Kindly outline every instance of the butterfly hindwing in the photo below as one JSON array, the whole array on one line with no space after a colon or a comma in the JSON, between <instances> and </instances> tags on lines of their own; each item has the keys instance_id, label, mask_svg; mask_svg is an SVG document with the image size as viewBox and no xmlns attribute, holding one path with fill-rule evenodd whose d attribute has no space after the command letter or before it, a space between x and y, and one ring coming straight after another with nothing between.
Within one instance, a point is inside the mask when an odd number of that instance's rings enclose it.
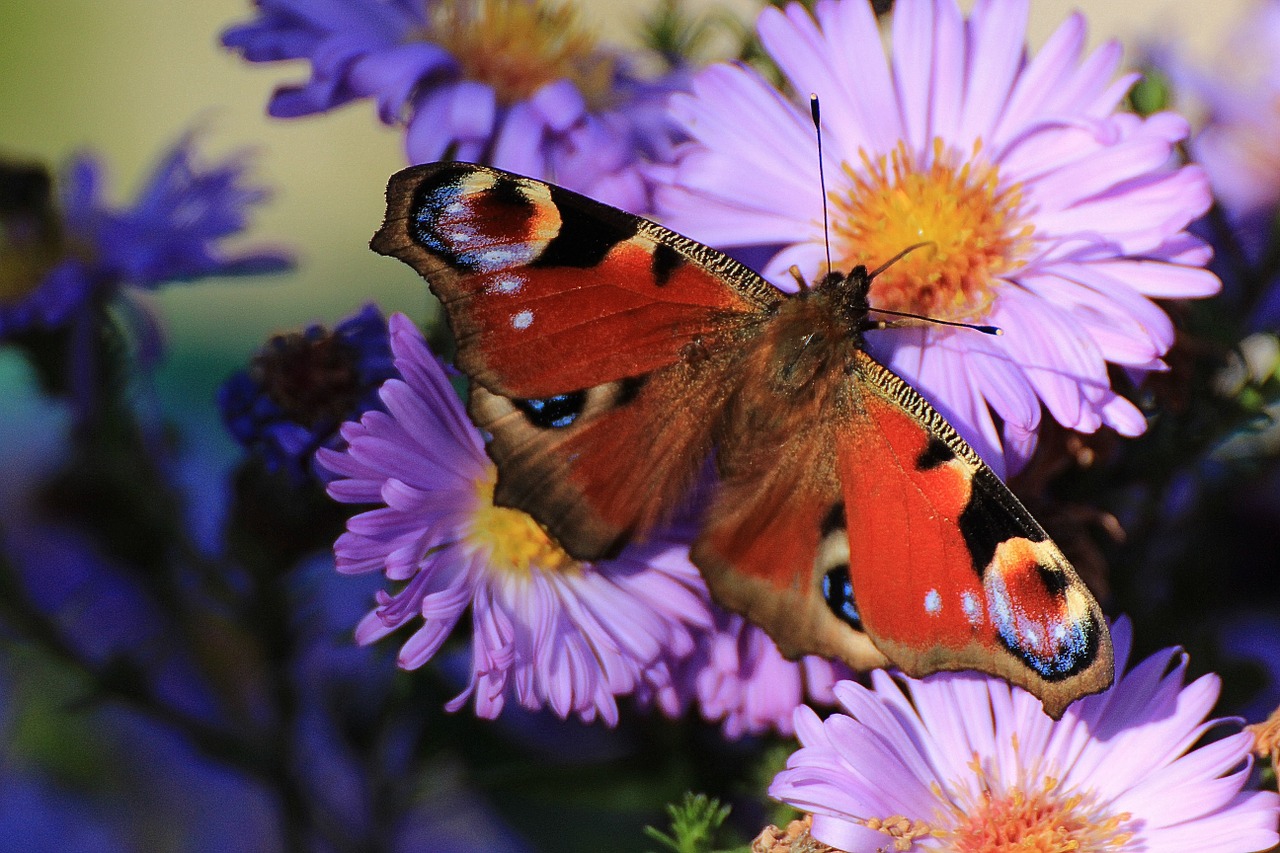
<instances>
[{"instance_id":1,"label":"butterfly hindwing","mask_svg":"<svg viewBox=\"0 0 1280 853\"><path fill-rule=\"evenodd\" d=\"M718 450L722 474L691 555L718 601L766 629L784 655L793 659L808 653L837 658L862 671L889 663L865 635L836 617L822 592L824 578L833 571L847 574L848 548L834 442L834 421L814 416L816 399L808 406L780 413L780 418L757 419L754 429L744 430L740 441ZM817 379L824 384L840 381L840 374Z\"/></svg>"},{"instance_id":2,"label":"butterfly hindwing","mask_svg":"<svg viewBox=\"0 0 1280 853\"><path fill-rule=\"evenodd\" d=\"M972 668L998 675L1037 694L1054 717L1072 700L1111 684L1113 665L1109 631L1097 604L1069 563L1039 525L953 428L904 381L860 351L850 388L851 416L841 422L835 442L846 505L852 597L862 626L885 654L909 674Z\"/></svg>"}]
</instances>

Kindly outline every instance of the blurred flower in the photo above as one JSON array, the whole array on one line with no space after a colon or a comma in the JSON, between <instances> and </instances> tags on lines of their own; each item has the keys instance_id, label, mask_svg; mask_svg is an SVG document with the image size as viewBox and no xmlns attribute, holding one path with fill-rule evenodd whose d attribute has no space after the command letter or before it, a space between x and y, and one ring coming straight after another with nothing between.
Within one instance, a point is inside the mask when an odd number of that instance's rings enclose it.
<instances>
[{"instance_id":1,"label":"blurred flower","mask_svg":"<svg viewBox=\"0 0 1280 853\"><path fill-rule=\"evenodd\" d=\"M281 254L265 251L230 255L219 243L245 229L248 210L267 198L266 190L246 184L247 157L239 155L206 167L194 162L194 135L186 135L164 155L130 207L113 207L104 198L103 166L87 153L74 159L60 180L58 204L54 202L49 177L40 168L8 165L0 169L0 329L2 337L33 327L53 328L65 324L92 299L106 301L128 286L150 290L169 282L217 276L258 274L286 269L291 263ZM142 340L155 340L154 330L146 326ZM150 323L144 311L134 318Z\"/></svg>"},{"instance_id":2,"label":"blurred flower","mask_svg":"<svg viewBox=\"0 0 1280 853\"><path fill-rule=\"evenodd\" d=\"M786 736L794 735L794 710L806 701L826 705L835 703L833 688L838 679L852 676L843 665L815 656L807 656L797 661L786 660L764 631L735 614L717 610L714 630L698 634L698 651L677 669L680 695L694 698L703 718L711 722L721 722L724 735L731 739L774 731Z\"/></svg>"},{"instance_id":3,"label":"blurred flower","mask_svg":"<svg viewBox=\"0 0 1280 853\"><path fill-rule=\"evenodd\" d=\"M928 242L879 275L870 293L875 306L941 319L999 325L1002 339L936 325L869 333L870 351L926 394L998 472L1019 467L1034 448L1042 403L1060 424L1088 433L1105 424L1128 436L1145 430L1142 413L1110 388L1108 362L1138 374L1159 369L1173 339L1173 324L1152 299L1204 296L1218 291L1219 280L1201 268L1211 253L1183 228L1210 205L1207 183L1199 168L1172 166L1175 145L1188 134L1185 120L1167 112L1144 118L1117 110L1135 75L1116 75L1122 48L1111 42L1082 60L1086 26L1079 15L1067 19L1032 61L1024 53L1027 0L980 2L967 22L952 0L905 0L894 7L892 60L886 60L875 18L866 2L825 0L816 5L817 24L799 4L763 11L758 26L763 45L798 91L822 97L831 248L836 268L881 264L912 245ZM795 289L787 269L796 264L811 281L826 272L822 210L811 118L749 68L718 64L695 76L692 94L672 96L672 112L691 138L672 167L655 168L658 208L668 225L719 247L781 245L763 273L781 287ZM1003 421L1003 449L991 410Z\"/></svg>"},{"instance_id":4,"label":"blurred flower","mask_svg":"<svg viewBox=\"0 0 1280 853\"><path fill-rule=\"evenodd\" d=\"M377 391L383 382L395 375L386 322L377 306L369 304L356 314L340 322L332 331L313 324L303 332L274 336L253 359L250 369L233 374L218 392L219 407L228 430L243 447L260 455L269 471L284 470L296 486L311 475L314 452L320 447L340 447L338 428L344 421L357 419L367 410L381 407Z\"/></svg>"},{"instance_id":5,"label":"blurred flower","mask_svg":"<svg viewBox=\"0 0 1280 853\"><path fill-rule=\"evenodd\" d=\"M530 710L548 706L558 715L617 722L616 696L661 685L666 659L685 657L693 651L692 627L708 625L711 619L685 546L657 535L644 545L628 548L616 559L587 565L570 559L527 514L492 504L495 470L443 370L409 319L397 314L391 318L391 344L401 378L388 381L380 393L387 412L371 411L341 429L348 448L340 453L321 448L316 459L339 477L328 485L330 495L340 502L383 505L353 518L335 545L338 569L349 574L383 570L399 591L378 594L379 606L358 625L357 641L369 644L421 616L424 623L404 642L399 665L413 670L431 659L470 607L472 655L470 684L446 707L455 711L473 697L479 717L498 716L509 696Z\"/></svg>"},{"instance_id":6,"label":"blurred flower","mask_svg":"<svg viewBox=\"0 0 1280 853\"><path fill-rule=\"evenodd\" d=\"M1274 142L1280 133L1280 1L1268 0L1251 5L1252 10L1229 38L1222 60L1215 63L1211 72L1192 66L1170 48L1156 50L1154 61L1170 77L1180 97L1198 100L1207 112L1207 121L1188 144L1195 160L1204 167L1216 199L1234 220L1261 213L1268 214L1280 203L1280 152Z\"/></svg>"},{"instance_id":7,"label":"blurred flower","mask_svg":"<svg viewBox=\"0 0 1280 853\"><path fill-rule=\"evenodd\" d=\"M770 794L814 815L812 833L816 839L847 851L908 850L925 849L957 851L1011 849L1257 851L1276 845L1280 798L1273 792L1243 790L1251 769L1252 734L1238 731L1192 750L1203 735L1225 721L1204 721L1218 697L1219 679L1210 674L1184 686L1186 657L1166 648L1119 676L1111 689L1073 703L1059 722L1049 719L1034 696L993 677L944 673L920 680L904 678L905 692L884 672L873 673L873 689L842 681L834 690L845 712L822 721L807 707L797 711L796 726L802 745L770 788ZM1122 672L1132 644L1128 621L1113 626L1118 671Z\"/></svg>"},{"instance_id":8,"label":"blurred flower","mask_svg":"<svg viewBox=\"0 0 1280 853\"><path fill-rule=\"evenodd\" d=\"M312 78L305 84L278 88L268 107L270 115L288 118L330 110L355 98L374 98L384 124L405 123L407 156L414 164L450 158L488 163L536 178L552 180L616 206L640 212L650 208L648 190L636 166L639 155L660 156L669 149L673 131L661 108L670 85L637 79L622 56L601 50L572 7L531 0L350 0L257 0L259 17L226 30L222 42L253 62L305 59L312 63Z\"/></svg>"},{"instance_id":9,"label":"blurred flower","mask_svg":"<svg viewBox=\"0 0 1280 853\"><path fill-rule=\"evenodd\" d=\"M1245 307L1235 306L1238 313L1248 313L1248 329L1274 329L1280 317L1280 284L1265 260L1273 235L1273 221L1280 202L1280 153L1275 142L1280 136L1280 1L1255 2L1227 41L1221 57L1208 70L1188 61L1174 45L1164 44L1152 50L1151 62L1169 77L1180 100L1196 105L1207 118L1188 144L1193 159L1203 167L1224 217L1207 221L1205 227L1222 257L1218 265L1230 296L1244 296ZM1269 269L1269 276L1253 275L1259 269Z\"/></svg>"}]
</instances>

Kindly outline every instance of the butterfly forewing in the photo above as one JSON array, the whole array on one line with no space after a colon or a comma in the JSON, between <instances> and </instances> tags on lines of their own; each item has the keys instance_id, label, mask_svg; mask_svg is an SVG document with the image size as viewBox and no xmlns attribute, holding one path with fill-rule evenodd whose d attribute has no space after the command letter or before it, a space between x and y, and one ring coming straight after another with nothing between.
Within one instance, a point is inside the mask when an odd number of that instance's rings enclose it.
<instances>
[{"instance_id":1,"label":"butterfly forewing","mask_svg":"<svg viewBox=\"0 0 1280 853\"><path fill-rule=\"evenodd\" d=\"M411 168L394 176L388 188L388 216L372 243L374 250L401 258L422 272L443 304L458 343L460 367L494 393L517 398L545 398L648 373L676 362L688 348L714 349L726 345L735 325L780 299L780 293L736 262L645 220L551 185L492 169L460 163L439 163Z\"/></svg>"}]
</instances>

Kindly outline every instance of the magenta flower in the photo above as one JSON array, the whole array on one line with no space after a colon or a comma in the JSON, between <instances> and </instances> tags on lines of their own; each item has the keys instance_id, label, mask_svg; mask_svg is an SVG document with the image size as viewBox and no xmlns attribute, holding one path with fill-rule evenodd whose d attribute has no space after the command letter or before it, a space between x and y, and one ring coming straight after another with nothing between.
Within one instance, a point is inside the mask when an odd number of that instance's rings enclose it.
<instances>
[{"instance_id":1,"label":"magenta flower","mask_svg":"<svg viewBox=\"0 0 1280 853\"><path fill-rule=\"evenodd\" d=\"M670 148L673 132L660 107L670 85L641 81L629 71L626 57L601 49L570 7L533 0L294 0L258 0L259 17L226 30L222 42L254 62L307 59L313 72L307 84L280 87L269 104L270 115L287 118L326 111L357 98L376 98L380 119L387 124L405 124L407 156L415 164L451 158L492 164L522 174L559 183L619 207L642 213L650 208L649 190L637 166L640 155L659 155Z\"/></svg>"},{"instance_id":2,"label":"magenta flower","mask_svg":"<svg viewBox=\"0 0 1280 853\"><path fill-rule=\"evenodd\" d=\"M1111 389L1107 365L1120 365L1136 375L1164 368L1161 358L1173 341L1172 322L1152 300L1211 295L1219 280L1201 268L1211 252L1183 229L1210 205L1207 182L1198 167L1173 167L1174 146L1187 136L1187 122L1169 112L1145 118L1116 111L1135 76L1115 76L1122 51L1114 42L1081 59L1086 29L1080 16L1069 17L1033 60L1024 51L1027 0L984 0L965 21L953 0L903 0L894 7L892 59L886 59L873 13L863 0L824 0L816 5L817 22L799 5L763 11L757 25L764 46L799 93L817 92L822 101L833 266L878 265L915 243L929 242L880 275L870 293L875 306L943 319L999 325L1006 333L1000 338L936 326L870 333L871 352L923 391L999 473L1022 464L1035 445L1042 403L1059 423L1087 433L1105 425L1132 436L1146 428L1141 412ZM691 94L672 96L672 112L690 137L673 166L655 169L658 209L670 226L718 247L781 245L763 273L781 287L795 289L787 270L794 264L812 281L826 272L821 198L810 115L749 68L718 64L695 76Z\"/></svg>"},{"instance_id":3,"label":"magenta flower","mask_svg":"<svg viewBox=\"0 0 1280 853\"><path fill-rule=\"evenodd\" d=\"M845 712L822 721L807 707L797 710L796 727L802 745L770 787L770 795L814 815L811 833L818 840L849 852L900 851L1066 850L1225 853L1266 850L1279 842L1280 795L1247 789L1253 735L1239 730L1194 749L1204 735L1228 721L1205 719L1218 697L1220 681L1209 674L1185 686L1186 655L1166 648L1119 676L1111 689L1071 704L1061 721L1049 719L1036 698L993 677L949 673L898 682L883 672L873 673L873 689L842 681L834 690ZM1118 671L1123 671L1131 646L1131 625L1123 619L1112 627Z\"/></svg>"},{"instance_id":4,"label":"magenta flower","mask_svg":"<svg viewBox=\"0 0 1280 853\"><path fill-rule=\"evenodd\" d=\"M385 572L397 590L378 594L378 606L357 626L356 639L365 645L421 619L402 647L398 663L409 670L429 662L469 610L473 668L469 684L447 707L454 711L473 698L478 716L496 718L509 698L528 709L548 707L560 715L617 722L616 696L640 691L669 692L668 662L693 652L692 628L710 625L711 619L696 569L688 562L686 545L657 536L623 552L618 559L589 565L573 561L524 513L492 504L495 470L446 375L409 319L397 314L390 319L391 347L401 379L391 379L380 390L386 412L372 411L341 429L346 451L319 450L317 460L339 477L328 486L330 496L345 503L381 505L352 519L335 545L338 569L344 573Z\"/></svg>"}]
</instances>

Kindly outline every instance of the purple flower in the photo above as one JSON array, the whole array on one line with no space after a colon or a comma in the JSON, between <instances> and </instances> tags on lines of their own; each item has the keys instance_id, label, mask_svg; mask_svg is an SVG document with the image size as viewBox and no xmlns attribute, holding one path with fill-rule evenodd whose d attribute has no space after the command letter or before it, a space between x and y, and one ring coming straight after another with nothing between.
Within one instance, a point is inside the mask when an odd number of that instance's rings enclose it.
<instances>
[{"instance_id":1,"label":"purple flower","mask_svg":"<svg viewBox=\"0 0 1280 853\"><path fill-rule=\"evenodd\" d=\"M1266 0L1254 5L1229 38L1222 57L1208 70L1195 66L1168 45L1154 51L1153 61L1171 80L1180 101L1194 101L1208 118L1187 144L1193 160L1203 167L1224 217L1205 219L1201 229L1220 250L1221 260L1215 265L1223 275L1228 303L1237 314L1247 314L1246 328L1255 330L1274 329L1280 321L1280 285L1265 256L1273 236L1273 221L1280 202L1280 153L1275 140L1280 137L1280 1Z\"/></svg>"},{"instance_id":2,"label":"purple flower","mask_svg":"<svg viewBox=\"0 0 1280 853\"><path fill-rule=\"evenodd\" d=\"M770 787L770 795L813 814L812 836L850 853L925 850L1127 850L1241 853L1268 849L1276 844L1280 799L1274 792L1247 790L1253 735L1239 730L1193 750L1200 738L1228 721L1205 719L1219 695L1219 678L1209 674L1185 686L1186 655L1166 648L1119 677L1111 689L1073 703L1059 722L1049 718L1033 695L992 677L951 673L897 682L884 672L873 673L873 689L842 681L834 690L845 712L822 720L806 707L796 711L796 728L802 745ZM1129 622L1121 620L1112 627L1118 670L1122 672L1132 644Z\"/></svg>"},{"instance_id":3,"label":"purple flower","mask_svg":"<svg viewBox=\"0 0 1280 853\"><path fill-rule=\"evenodd\" d=\"M877 266L913 245L926 242L880 275L871 289L871 301L881 308L1002 327L1003 338L933 325L869 333L871 352L926 394L999 473L1019 466L1034 448L1042 403L1061 424L1087 433L1105 425L1132 436L1146 428L1141 412L1111 389L1107 365L1120 365L1135 375L1164 368L1161 358L1173 342L1173 325L1154 300L1216 293L1220 282L1200 267L1210 258L1208 247L1183 229L1209 206L1208 186L1201 170L1169 162L1188 128L1181 117L1164 112L1147 118L1116 111L1135 76L1115 76L1122 50L1112 42L1082 59L1086 28L1079 15L1069 18L1030 61L1024 49L1027 0L984 0L966 21L952 0L903 0L894 7L892 59L886 59L873 13L866 2L825 0L816 5L817 22L799 5L763 11L757 26L764 46L799 93L817 92L822 100L828 198L820 195L810 115L752 71L740 66L715 65L695 77L692 94L672 96L672 112L691 138L672 167L655 167L658 211L675 228L719 247L782 246L763 272L780 287L795 289L787 270L794 264L812 281L825 273L823 204L830 210L833 266Z\"/></svg>"},{"instance_id":4,"label":"purple flower","mask_svg":"<svg viewBox=\"0 0 1280 853\"><path fill-rule=\"evenodd\" d=\"M0 174L9 202L15 186L23 186L21 201L3 206L4 257L0 267L0 337L34 327L63 327L91 299L107 300L128 287L152 290L165 283L217 276L258 274L283 270L291 263L277 252L228 253L220 242L245 230L248 210L266 199L266 191L245 183L247 162L243 154L206 167L194 161L194 137L188 134L163 156L131 207L114 207L104 199L102 165L90 155L81 155L72 162L61 178L59 203L55 204L46 175L42 186L35 169L7 166ZM134 315L145 323L144 340L156 337L143 310Z\"/></svg>"},{"instance_id":5,"label":"purple flower","mask_svg":"<svg viewBox=\"0 0 1280 853\"><path fill-rule=\"evenodd\" d=\"M774 731L787 736L794 734L794 710L806 701L830 706L834 701L833 687L839 679L851 677L849 670L841 664L814 656L807 656L797 661L786 660L766 633L737 615L718 610L713 630L700 633L695 654L678 667L677 687L682 700L675 708L662 708L675 717L690 698L694 699L703 718L711 722L721 722L724 735L731 739Z\"/></svg>"},{"instance_id":6,"label":"purple flower","mask_svg":"<svg viewBox=\"0 0 1280 853\"><path fill-rule=\"evenodd\" d=\"M1209 119L1188 144L1195 160L1204 167L1216 199L1235 220L1259 214L1268 215L1280 202L1280 152L1274 142L1280 133L1280 2L1269 0L1256 5L1230 38L1223 60L1215 64L1213 73L1202 71L1177 57L1169 50L1160 50L1155 60L1177 85L1179 97L1192 96L1203 102Z\"/></svg>"},{"instance_id":7,"label":"purple flower","mask_svg":"<svg viewBox=\"0 0 1280 853\"><path fill-rule=\"evenodd\" d=\"M380 394L387 411L368 411L360 422L343 425L346 451L319 450L316 459L339 477L327 487L336 501L380 506L353 518L335 545L338 570L348 573L383 571L397 590L378 594L378 606L357 626L357 641L368 644L418 619L422 620L400 650L399 665L412 670L432 659L469 609L472 657L470 684L447 707L454 711L473 698L478 716L495 718L510 698L526 709L548 707L561 717L617 721L616 696L638 691L669 690L666 660L683 658L693 651L692 628L709 625L710 616L697 572L688 561L685 545L661 536L625 550L617 559L588 565L571 560L527 514L492 504L495 471L449 380L412 323L400 314L390 321L392 349L401 378L387 381Z\"/></svg>"},{"instance_id":8,"label":"purple flower","mask_svg":"<svg viewBox=\"0 0 1280 853\"><path fill-rule=\"evenodd\" d=\"M487 163L537 178L551 180L636 213L650 208L649 191L636 166L639 155L660 155L670 147L673 131L660 108L669 85L642 82L630 73L623 57L601 50L569 6L524 0L257 0L259 17L228 29L221 40L253 62L306 59L313 65L308 83L278 88L268 107L270 115L286 118L326 111L357 98L374 98L384 124L405 124L407 157L415 164L449 158Z\"/></svg>"},{"instance_id":9,"label":"purple flower","mask_svg":"<svg viewBox=\"0 0 1280 853\"><path fill-rule=\"evenodd\" d=\"M315 452L320 446L337 448L341 442L337 429L343 421L356 419L367 410L381 407L377 392L382 383L395 375L386 321L377 307L371 304L338 324L331 332L316 324L299 333L275 336L254 358L250 368L232 375L219 391L219 407L228 430L242 446L260 455L269 471L285 470L296 485L308 478Z\"/></svg>"}]
</instances>

